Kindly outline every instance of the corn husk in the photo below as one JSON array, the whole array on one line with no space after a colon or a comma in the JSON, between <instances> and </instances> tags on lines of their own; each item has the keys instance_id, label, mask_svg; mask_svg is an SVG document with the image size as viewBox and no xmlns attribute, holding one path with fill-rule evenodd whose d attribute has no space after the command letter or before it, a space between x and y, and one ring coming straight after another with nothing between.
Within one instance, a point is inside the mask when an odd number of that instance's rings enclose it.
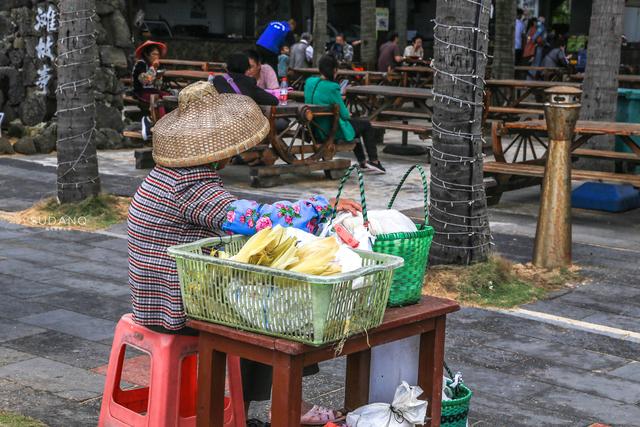
<instances>
[{"instance_id":1,"label":"corn husk","mask_svg":"<svg viewBox=\"0 0 640 427\"><path fill-rule=\"evenodd\" d=\"M242 262L313 275L330 275L342 272L340 264L336 260L336 255L340 247L336 239L332 237L310 241L298 247L298 240L295 236L288 237L285 229L279 225L275 227L263 229L250 238L236 255L230 259Z\"/></svg>"}]
</instances>

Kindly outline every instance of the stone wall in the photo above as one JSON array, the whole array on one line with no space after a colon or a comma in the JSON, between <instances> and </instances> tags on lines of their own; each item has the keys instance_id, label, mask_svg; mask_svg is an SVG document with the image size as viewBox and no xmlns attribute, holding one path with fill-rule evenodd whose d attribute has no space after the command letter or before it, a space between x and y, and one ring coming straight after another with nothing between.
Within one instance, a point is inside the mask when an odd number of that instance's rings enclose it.
<instances>
[{"instance_id":1,"label":"stone wall","mask_svg":"<svg viewBox=\"0 0 640 427\"><path fill-rule=\"evenodd\" d=\"M10 136L22 139L12 147L17 151L29 154L34 151L49 152L55 148L55 120L54 115L56 108L55 89L57 82L54 74L48 86L48 95L41 94L35 85L38 70L43 63L36 55L36 46L42 33L34 29L37 6L57 5L57 0L45 2L34 0L0 0L0 112L4 112L3 128ZM133 45L130 28L124 16L125 0L97 0L96 4L98 19L96 23L97 39L100 61L95 74L95 87L97 106L96 116L98 132L96 136L99 148L119 148L123 143L120 133L124 127L121 113L123 88L118 78L130 73L128 58L133 50ZM0 153L10 151L5 140L0 146ZM41 143L32 143L26 137L37 142L39 137ZM47 143L42 143L42 138L48 138Z\"/></svg>"},{"instance_id":2,"label":"stone wall","mask_svg":"<svg viewBox=\"0 0 640 427\"><path fill-rule=\"evenodd\" d=\"M186 60L224 62L229 55L235 52L238 52L255 47L255 40L231 39L222 38L217 39L175 38L169 39L165 39L155 38L154 40L162 41L168 45L168 57Z\"/></svg>"}]
</instances>

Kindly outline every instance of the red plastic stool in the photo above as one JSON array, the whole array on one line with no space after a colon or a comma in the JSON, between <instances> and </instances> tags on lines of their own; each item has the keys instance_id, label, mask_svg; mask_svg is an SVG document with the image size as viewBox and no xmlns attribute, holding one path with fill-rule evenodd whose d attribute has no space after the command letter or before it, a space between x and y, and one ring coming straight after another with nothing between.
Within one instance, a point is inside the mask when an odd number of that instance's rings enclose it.
<instances>
[{"instance_id":1,"label":"red plastic stool","mask_svg":"<svg viewBox=\"0 0 640 427\"><path fill-rule=\"evenodd\" d=\"M99 427L185 427L196 426L197 384L197 359L198 337L158 333L135 323L131 314L125 314L117 324L108 366L99 421ZM229 427L246 427L239 358L228 356L227 374L229 382L230 398L225 398L224 426ZM148 354L151 360L149 387L124 390L120 387L126 348L131 347Z\"/></svg>"}]
</instances>

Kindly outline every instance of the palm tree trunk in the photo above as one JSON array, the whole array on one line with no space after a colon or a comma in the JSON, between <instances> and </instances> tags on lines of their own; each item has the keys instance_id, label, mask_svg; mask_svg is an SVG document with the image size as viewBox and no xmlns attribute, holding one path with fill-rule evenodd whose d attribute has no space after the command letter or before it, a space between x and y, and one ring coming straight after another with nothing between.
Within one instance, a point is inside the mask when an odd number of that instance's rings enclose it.
<instances>
[{"instance_id":1,"label":"palm tree trunk","mask_svg":"<svg viewBox=\"0 0 640 427\"><path fill-rule=\"evenodd\" d=\"M399 44L402 52L407 44L407 31L408 9L408 4L407 0L395 0L395 29L399 36Z\"/></svg>"},{"instance_id":2,"label":"palm tree trunk","mask_svg":"<svg viewBox=\"0 0 640 427\"><path fill-rule=\"evenodd\" d=\"M327 0L313 0L313 37L314 59L314 64L318 65L318 60L324 53L328 38L327 33Z\"/></svg>"},{"instance_id":3,"label":"palm tree trunk","mask_svg":"<svg viewBox=\"0 0 640 427\"><path fill-rule=\"evenodd\" d=\"M434 82L433 148L432 152L430 194L430 223L434 226L436 233L431 251L431 263L464 264L485 260L489 250L490 235L483 181L481 120L483 108L483 81L487 60L489 9L490 1L439 0L437 4L434 51L434 66L437 70Z\"/></svg>"},{"instance_id":4,"label":"palm tree trunk","mask_svg":"<svg viewBox=\"0 0 640 427\"><path fill-rule=\"evenodd\" d=\"M515 48L515 37L516 2L512 0L496 0L495 23L495 33L492 69L492 77L499 79L514 79Z\"/></svg>"},{"instance_id":5,"label":"palm tree trunk","mask_svg":"<svg viewBox=\"0 0 640 427\"><path fill-rule=\"evenodd\" d=\"M625 4L624 0L593 0L589 36L586 71L583 86L582 104L580 120L615 121L616 115L618 80L617 80L621 55L621 39L623 32L623 16ZM581 159L578 163L578 167L592 170L613 171L614 166L613 162L595 159ZM612 137L603 136L591 139L588 144L591 148L607 150L613 150L614 144Z\"/></svg>"},{"instance_id":6,"label":"palm tree trunk","mask_svg":"<svg viewBox=\"0 0 640 427\"><path fill-rule=\"evenodd\" d=\"M57 140L58 179L57 190L58 198L61 203L79 201L91 196L97 195L100 191L100 182L94 137L95 123L95 101L92 82L98 56L94 33L95 0L59 0L60 21L58 39L58 76L57 107L58 113Z\"/></svg>"},{"instance_id":7,"label":"palm tree trunk","mask_svg":"<svg viewBox=\"0 0 640 427\"><path fill-rule=\"evenodd\" d=\"M362 41L361 50L361 60L365 65L368 70L375 69L377 43L376 18L375 14L376 4L376 0L360 0L361 16L360 22L361 28L361 37Z\"/></svg>"}]
</instances>

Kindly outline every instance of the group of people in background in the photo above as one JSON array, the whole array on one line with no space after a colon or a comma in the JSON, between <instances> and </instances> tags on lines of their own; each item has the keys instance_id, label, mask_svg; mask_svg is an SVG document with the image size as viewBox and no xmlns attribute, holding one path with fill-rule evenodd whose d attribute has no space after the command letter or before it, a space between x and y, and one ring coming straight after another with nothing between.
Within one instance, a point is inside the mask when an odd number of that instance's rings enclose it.
<instances>
[{"instance_id":1,"label":"group of people in background","mask_svg":"<svg viewBox=\"0 0 640 427\"><path fill-rule=\"evenodd\" d=\"M232 93L245 95L253 99L258 105L278 105L279 101L278 94L282 81L287 76L289 68L302 68L311 66L313 58L312 36L304 32L297 42L292 34L296 22L292 20L286 22L271 22L257 41L255 48L231 54L226 60L227 72L213 77L210 81L218 93ZM307 79L305 86L305 103L320 105L339 105L339 127L336 139L347 143L356 142L354 151L359 167L385 173L385 169L378 159L376 143L370 122L365 118L352 119L342 97L342 89L336 80L337 72L341 62L351 62L353 58L353 48L341 33L318 62L320 76ZM137 61L132 72L133 90L134 96L147 104L154 93L160 98L170 93L162 91L162 71L159 67L161 58L167 54L167 46L161 42L147 41L136 50ZM142 133L145 140L149 138L152 124L147 116L142 121ZM318 119L319 131L326 133L317 137L326 137L331 128L331 122ZM278 130L284 130L289 123L275 123ZM160 116L164 116L164 111L159 111Z\"/></svg>"},{"instance_id":2,"label":"group of people in background","mask_svg":"<svg viewBox=\"0 0 640 427\"><path fill-rule=\"evenodd\" d=\"M557 67L566 67L569 63L571 55L567 56L565 51L566 47L566 39L564 35L558 34L553 30L549 31L546 26L545 20L545 16L534 17L527 19L522 9L517 9L517 15L515 23L515 39L514 41L516 65L527 65L550 68ZM528 73L527 79L536 79L543 78L544 74L537 70L533 70Z\"/></svg>"}]
</instances>

